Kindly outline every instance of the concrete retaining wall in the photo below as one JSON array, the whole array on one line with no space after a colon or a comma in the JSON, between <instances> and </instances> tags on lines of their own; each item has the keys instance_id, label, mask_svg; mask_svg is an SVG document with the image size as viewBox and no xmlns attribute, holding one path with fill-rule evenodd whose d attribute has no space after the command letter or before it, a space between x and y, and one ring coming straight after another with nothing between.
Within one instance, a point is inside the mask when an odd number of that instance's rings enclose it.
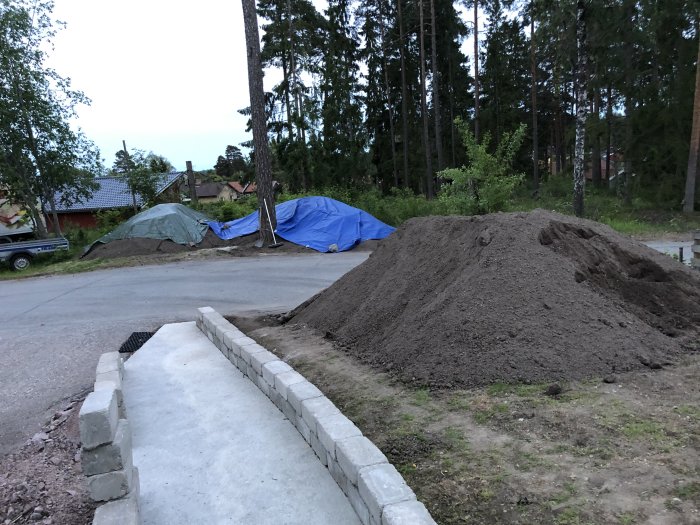
<instances>
[{"instance_id":1,"label":"concrete retaining wall","mask_svg":"<svg viewBox=\"0 0 700 525\"><path fill-rule=\"evenodd\" d=\"M97 367L94 391L89 394L82 405L79 416L79 424L82 447L81 458L83 471L87 476L87 483L90 496L94 501L107 502L96 509L92 525L138 525L140 521L138 503L139 488L138 469L133 466L131 433L123 403L122 384L124 370L123 361L118 352L109 352L101 355Z\"/></svg>"},{"instance_id":2,"label":"concrete retaining wall","mask_svg":"<svg viewBox=\"0 0 700 525\"><path fill-rule=\"evenodd\" d=\"M414 493L380 450L347 418L340 411L322 392L289 365L245 335L210 307L199 308L196 322L201 331L217 346L226 358L254 383L285 415L312 448L319 459L348 498L363 525L426 525L435 523L423 504L417 501Z\"/></svg>"}]
</instances>

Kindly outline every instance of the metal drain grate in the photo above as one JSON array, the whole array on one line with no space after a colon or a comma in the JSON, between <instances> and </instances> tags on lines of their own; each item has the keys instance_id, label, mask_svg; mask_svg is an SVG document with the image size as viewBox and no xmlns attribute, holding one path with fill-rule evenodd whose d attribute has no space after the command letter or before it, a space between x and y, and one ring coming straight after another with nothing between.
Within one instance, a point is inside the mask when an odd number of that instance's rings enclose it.
<instances>
[{"instance_id":1,"label":"metal drain grate","mask_svg":"<svg viewBox=\"0 0 700 525\"><path fill-rule=\"evenodd\" d=\"M120 347L119 352L124 353L128 353L137 351L144 344L153 336L155 332L133 332L129 337Z\"/></svg>"}]
</instances>

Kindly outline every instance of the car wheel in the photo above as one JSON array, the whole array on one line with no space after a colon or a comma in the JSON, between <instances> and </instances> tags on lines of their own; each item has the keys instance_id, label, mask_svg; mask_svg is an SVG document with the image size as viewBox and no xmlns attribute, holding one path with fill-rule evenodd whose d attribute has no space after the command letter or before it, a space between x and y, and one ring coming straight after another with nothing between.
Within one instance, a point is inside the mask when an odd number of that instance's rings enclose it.
<instances>
[{"instance_id":1,"label":"car wheel","mask_svg":"<svg viewBox=\"0 0 700 525\"><path fill-rule=\"evenodd\" d=\"M16 255L11 259L11 266L14 271L21 271L25 270L29 267L31 263L31 259L29 256L22 254Z\"/></svg>"}]
</instances>

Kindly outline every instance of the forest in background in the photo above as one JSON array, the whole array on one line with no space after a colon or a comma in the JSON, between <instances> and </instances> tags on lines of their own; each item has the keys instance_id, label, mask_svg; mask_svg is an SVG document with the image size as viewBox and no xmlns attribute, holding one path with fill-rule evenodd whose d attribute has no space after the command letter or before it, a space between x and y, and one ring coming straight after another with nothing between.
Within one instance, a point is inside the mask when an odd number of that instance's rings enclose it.
<instances>
[{"instance_id":1,"label":"forest in background","mask_svg":"<svg viewBox=\"0 0 700 525\"><path fill-rule=\"evenodd\" d=\"M262 55L264 68L281 72L281 79L265 97L274 176L293 192L329 186L375 186L386 194L392 188L404 188L433 197L442 179L436 173L468 162L457 119L492 152L523 123L528 126L513 160L514 172L523 174L533 196L537 195L539 182L555 174L571 174L574 151L577 88L576 2L571 0L487 1L469 0L458 4L448 0L329 0L327 9L320 13L310 0L259 0L258 13L263 30ZM698 46L698 8L696 2L680 0L586 1L586 84L587 96L586 161L594 186L603 186L617 174L616 192L626 203L639 196L665 207L680 209L688 162ZM464 43L478 27L477 54Z\"/></svg>"}]
</instances>

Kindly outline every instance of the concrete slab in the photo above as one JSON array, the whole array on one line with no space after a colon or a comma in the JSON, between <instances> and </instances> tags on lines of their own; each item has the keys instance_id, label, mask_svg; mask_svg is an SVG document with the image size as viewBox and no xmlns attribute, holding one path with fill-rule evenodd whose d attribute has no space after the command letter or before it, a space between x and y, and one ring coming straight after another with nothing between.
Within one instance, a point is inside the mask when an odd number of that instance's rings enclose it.
<instances>
[{"instance_id":1,"label":"concrete slab","mask_svg":"<svg viewBox=\"0 0 700 525\"><path fill-rule=\"evenodd\" d=\"M167 523L171 525L196 523L265 525L280 524L356 525L360 522L347 499L293 426L259 389L234 368L192 322L166 325L125 363L124 396L133 436L133 461L140 474L141 491L140 506L143 525Z\"/></svg>"}]
</instances>

